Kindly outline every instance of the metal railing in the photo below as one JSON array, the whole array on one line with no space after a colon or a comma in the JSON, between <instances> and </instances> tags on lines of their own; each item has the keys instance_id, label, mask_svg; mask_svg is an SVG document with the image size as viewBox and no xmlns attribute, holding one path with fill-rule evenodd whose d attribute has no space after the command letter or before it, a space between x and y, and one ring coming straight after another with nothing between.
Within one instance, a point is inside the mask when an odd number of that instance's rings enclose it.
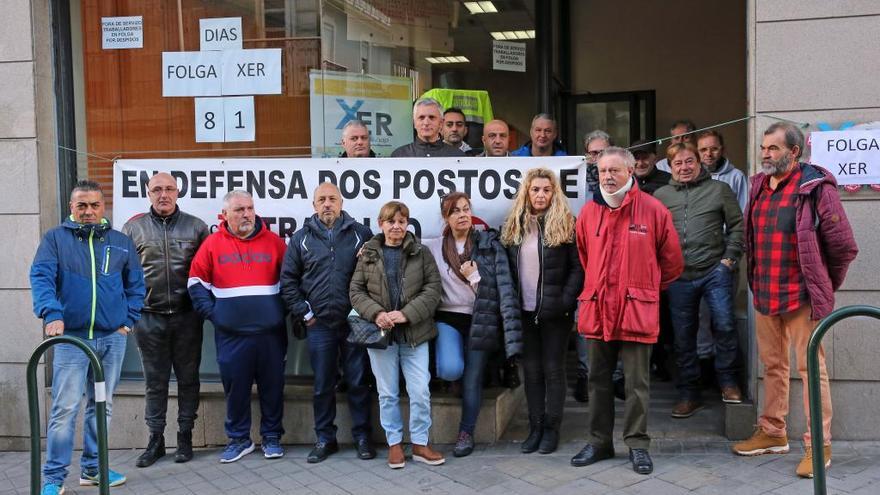
<instances>
[{"instance_id":1,"label":"metal railing","mask_svg":"<svg viewBox=\"0 0 880 495\"><path fill-rule=\"evenodd\" d=\"M100 495L109 495L110 491L106 413L106 392L103 367L100 360L92 348L79 338L68 336L56 336L43 341L33 352L27 366L27 384L30 424L31 448L31 494L41 493L41 443L39 409L39 392L37 382L37 367L41 357L50 347L59 344L71 344L83 351L89 359L94 376L99 470L98 478Z\"/></svg>"},{"instance_id":2,"label":"metal railing","mask_svg":"<svg viewBox=\"0 0 880 495\"><path fill-rule=\"evenodd\" d=\"M880 308L866 305L855 305L844 307L834 311L820 322L813 332L808 343L807 356L808 389L813 461L813 473L814 495L826 495L826 481L821 399L819 372L819 347L822 339L832 326L845 319L857 316L867 316L880 319Z\"/></svg>"}]
</instances>

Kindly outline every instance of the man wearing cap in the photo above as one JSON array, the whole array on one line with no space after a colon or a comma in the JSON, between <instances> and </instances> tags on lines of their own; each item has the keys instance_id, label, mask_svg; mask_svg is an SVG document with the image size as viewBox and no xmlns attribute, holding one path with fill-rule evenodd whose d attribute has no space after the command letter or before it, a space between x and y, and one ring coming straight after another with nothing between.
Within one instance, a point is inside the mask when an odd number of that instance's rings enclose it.
<instances>
[{"instance_id":1,"label":"man wearing cap","mask_svg":"<svg viewBox=\"0 0 880 495\"><path fill-rule=\"evenodd\" d=\"M668 185L671 178L671 174L656 168L656 149L653 141L643 140L639 140L632 144L630 149L636 161L634 171L634 175L640 189L649 194L653 195L656 190L663 186Z\"/></svg>"}]
</instances>

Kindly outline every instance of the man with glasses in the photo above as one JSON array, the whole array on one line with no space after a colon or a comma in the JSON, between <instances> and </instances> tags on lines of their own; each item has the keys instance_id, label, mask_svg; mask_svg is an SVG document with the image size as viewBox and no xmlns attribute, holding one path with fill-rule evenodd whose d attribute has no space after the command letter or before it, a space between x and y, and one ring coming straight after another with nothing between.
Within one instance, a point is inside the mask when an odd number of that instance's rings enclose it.
<instances>
[{"instance_id":1,"label":"man with glasses","mask_svg":"<svg viewBox=\"0 0 880 495\"><path fill-rule=\"evenodd\" d=\"M135 216L123 226L122 231L132 238L145 273L147 292L141 318L135 326L134 335L140 352L145 378L145 420L149 433L148 447L136 460L137 467L148 467L166 454L164 436L170 376L173 369L178 385L178 429L175 462L182 463L192 459L192 433L199 400L199 372L202 342L202 320L194 310L187 288L190 265L200 245L209 234L208 227L202 220L181 211L177 205L178 191L176 180L168 173L157 173L148 182L148 194L151 206L149 211Z\"/></svg>"}]
</instances>

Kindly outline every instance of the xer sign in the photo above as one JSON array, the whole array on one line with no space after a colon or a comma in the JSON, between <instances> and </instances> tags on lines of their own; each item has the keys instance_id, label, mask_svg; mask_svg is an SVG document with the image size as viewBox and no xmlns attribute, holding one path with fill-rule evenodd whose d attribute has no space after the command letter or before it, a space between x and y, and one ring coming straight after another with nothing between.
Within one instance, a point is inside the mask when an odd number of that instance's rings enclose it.
<instances>
[{"instance_id":1,"label":"xer sign","mask_svg":"<svg viewBox=\"0 0 880 495\"><path fill-rule=\"evenodd\" d=\"M337 125L335 129L341 129L349 122L353 120L358 120L364 122L368 127L373 126L373 135L378 136L384 135L393 136L390 127L392 120L392 116L387 113L380 112L360 111L365 102L364 100L356 100L350 106L343 98L337 98L336 102L345 113Z\"/></svg>"}]
</instances>

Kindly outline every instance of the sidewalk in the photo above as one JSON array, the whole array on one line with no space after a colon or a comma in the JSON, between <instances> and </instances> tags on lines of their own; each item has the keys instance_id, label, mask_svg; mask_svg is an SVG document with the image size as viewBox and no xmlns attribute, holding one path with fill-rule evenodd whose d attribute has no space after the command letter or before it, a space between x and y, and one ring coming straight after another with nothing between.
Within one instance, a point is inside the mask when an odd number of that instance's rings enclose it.
<instances>
[{"instance_id":1,"label":"sidewalk","mask_svg":"<svg viewBox=\"0 0 880 495\"><path fill-rule=\"evenodd\" d=\"M517 443L507 442L481 446L469 458L452 458L449 445L442 448L449 456L445 465L432 468L409 460L403 470L390 470L384 462L385 448L374 461L357 460L352 449L346 448L323 463L312 465L305 462L309 446L288 447L285 458L266 461L258 451L233 464L221 465L218 461L220 449L199 450L194 460L185 464L175 464L168 455L150 468L140 469L133 467L138 451L111 451L111 465L128 476L127 484L110 490L115 494L281 494L389 494L408 493L448 494L486 493L491 494L605 494L612 493L665 495L691 493L706 494L812 494L812 481L795 478L794 471L803 449L793 447L789 455L746 458L729 454L729 442L694 442L663 440L654 445L655 472L648 476L635 475L626 457L626 450L618 446L617 458L582 468L570 467L569 460L582 446L580 442L567 442L553 455L521 454ZM833 464L828 473L828 493L880 494L880 442L836 442ZM27 494L29 480L28 453L0 453L0 472L4 473L0 494ZM66 494L97 494L96 487L77 487L77 477L68 476Z\"/></svg>"}]
</instances>

